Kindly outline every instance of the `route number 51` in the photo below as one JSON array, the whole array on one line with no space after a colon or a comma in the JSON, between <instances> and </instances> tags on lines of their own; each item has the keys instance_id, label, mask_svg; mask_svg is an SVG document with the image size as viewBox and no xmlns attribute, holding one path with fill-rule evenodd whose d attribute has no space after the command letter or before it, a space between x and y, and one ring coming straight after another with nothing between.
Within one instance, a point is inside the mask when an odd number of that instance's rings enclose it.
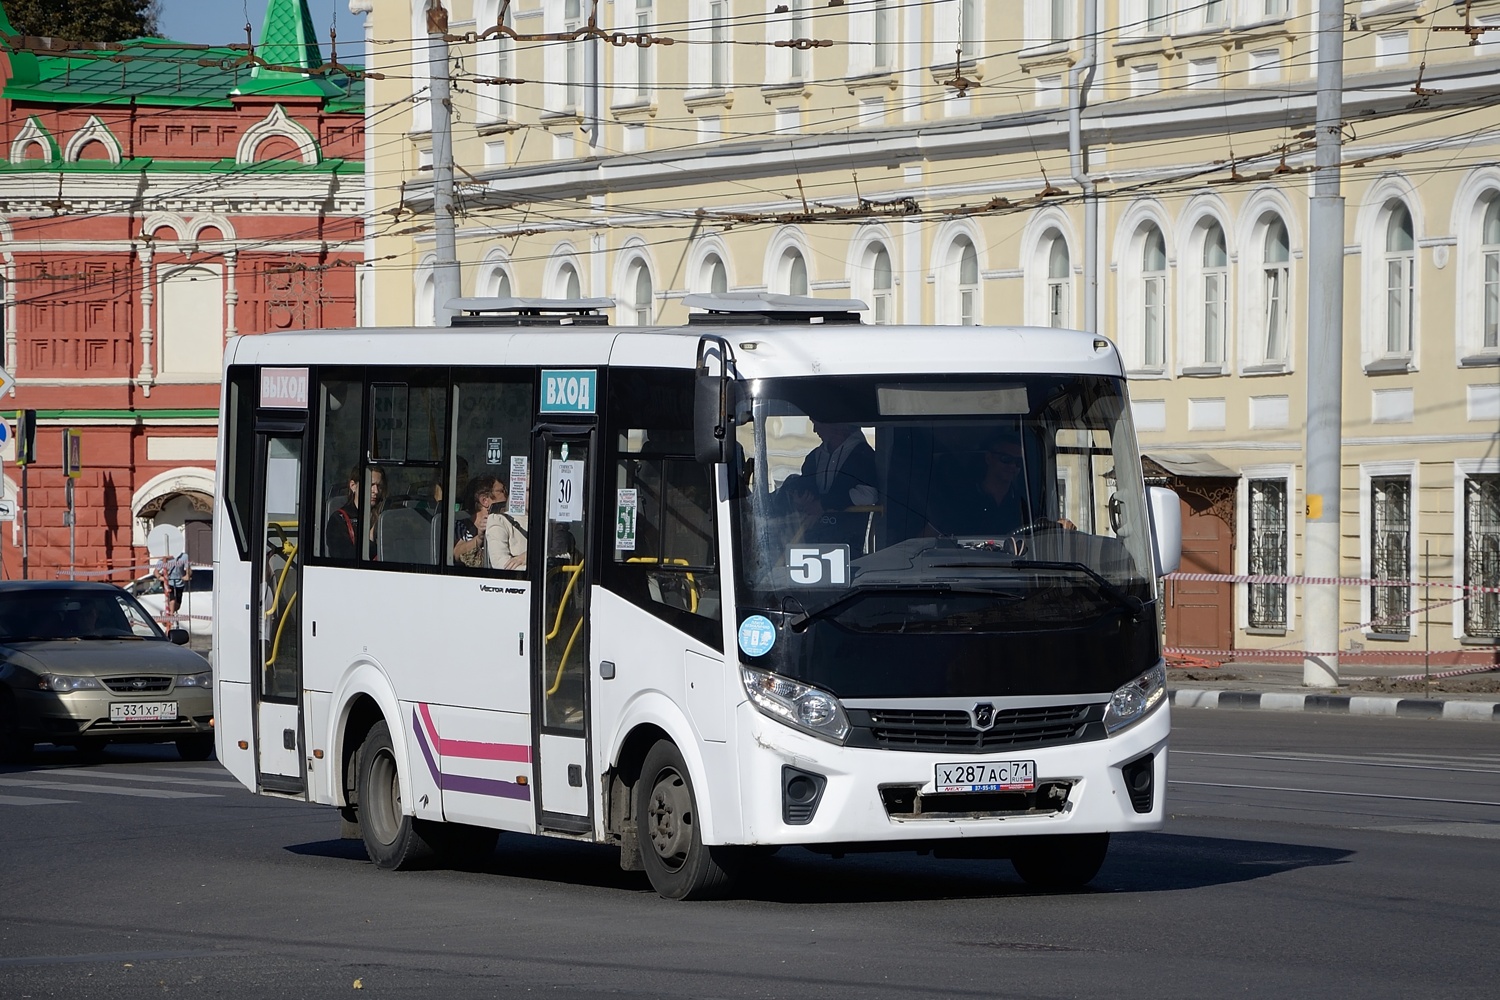
<instances>
[{"instance_id":1,"label":"route number 51","mask_svg":"<svg viewBox=\"0 0 1500 1000\"><path fill-rule=\"evenodd\" d=\"M849 551L848 545L835 545L805 546L791 547L788 552L788 565L792 582L804 586L822 585L835 586L848 585Z\"/></svg>"}]
</instances>

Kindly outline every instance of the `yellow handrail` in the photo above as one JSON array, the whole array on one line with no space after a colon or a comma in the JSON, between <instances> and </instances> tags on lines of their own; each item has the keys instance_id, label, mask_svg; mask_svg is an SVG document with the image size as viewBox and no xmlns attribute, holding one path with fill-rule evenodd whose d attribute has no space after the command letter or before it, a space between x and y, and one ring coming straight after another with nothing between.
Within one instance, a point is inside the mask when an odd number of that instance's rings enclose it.
<instances>
[{"instance_id":1,"label":"yellow handrail","mask_svg":"<svg viewBox=\"0 0 1500 1000\"><path fill-rule=\"evenodd\" d=\"M692 565L688 560L678 557L663 559L652 557L630 557L625 560L626 564L635 563L639 564L674 565ZM698 604L698 588L694 577L691 571L683 574L689 584L690 613L696 613Z\"/></svg>"},{"instance_id":2,"label":"yellow handrail","mask_svg":"<svg viewBox=\"0 0 1500 1000\"><path fill-rule=\"evenodd\" d=\"M298 546L288 538L280 523L273 522L270 526L276 528L281 537L281 554L284 560L283 567L278 577L270 608L264 610L263 615L268 618L280 607L281 595L288 575L295 563L298 550ZM279 617L269 657L263 665L269 669L276 661L283 630L290 616L291 609L299 594L293 594L284 612Z\"/></svg>"},{"instance_id":3,"label":"yellow handrail","mask_svg":"<svg viewBox=\"0 0 1500 1000\"><path fill-rule=\"evenodd\" d=\"M565 573L569 574L568 582L559 600L556 618L551 628L544 637L544 645L554 639L560 634L563 616L570 596L581 575L583 561L576 564L558 566L553 572L557 574ZM583 619L581 615L574 627L560 659L554 680L546 692L547 697L555 694L560 688L563 673L572 649L583 626Z\"/></svg>"}]
</instances>

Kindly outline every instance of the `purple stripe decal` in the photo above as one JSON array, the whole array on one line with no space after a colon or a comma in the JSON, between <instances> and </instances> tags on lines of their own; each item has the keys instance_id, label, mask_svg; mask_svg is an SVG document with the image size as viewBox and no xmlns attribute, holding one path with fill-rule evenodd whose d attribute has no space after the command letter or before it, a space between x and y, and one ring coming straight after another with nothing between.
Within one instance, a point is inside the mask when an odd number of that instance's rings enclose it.
<instances>
[{"instance_id":1,"label":"purple stripe decal","mask_svg":"<svg viewBox=\"0 0 1500 1000\"><path fill-rule=\"evenodd\" d=\"M434 756L419 715L413 711L413 729L419 746L434 781L441 791L449 791L491 796L526 801L530 800L529 787L511 782L464 775L453 775L442 772Z\"/></svg>"},{"instance_id":2,"label":"purple stripe decal","mask_svg":"<svg viewBox=\"0 0 1500 1000\"><path fill-rule=\"evenodd\" d=\"M430 771L433 781L442 787L442 776L438 765L433 756L432 752L416 711L413 711L413 726L417 741Z\"/></svg>"},{"instance_id":3,"label":"purple stripe decal","mask_svg":"<svg viewBox=\"0 0 1500 1000\"><path fill-rule=\"evenodd\" d=\"M529 800L529 790L527 786L523 786L510 782L469 776L444 774L442 778L442 787L445 792L449 791L492 796L521 800Z\"/></svg>"}]
</instances>

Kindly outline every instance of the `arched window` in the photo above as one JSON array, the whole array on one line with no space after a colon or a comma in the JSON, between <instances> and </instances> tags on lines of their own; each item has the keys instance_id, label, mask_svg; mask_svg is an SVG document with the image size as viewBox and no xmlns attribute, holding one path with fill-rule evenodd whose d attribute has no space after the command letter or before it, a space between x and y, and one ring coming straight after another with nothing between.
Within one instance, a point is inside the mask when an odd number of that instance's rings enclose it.
<instances>
[{"instance_id":1,"label":"arched window","mask_svg":"<svg viewBox=\"0 0 1500 1000\"><path fill-rule=\"evenodd\" d=\"M1489 202L1485 213L1482 227L1483 287L1483 309L1481 345L1486 350L1500 349L1500 197L1493 197Z\"/></svg>"},{"instance_id":2,"label":"arched window","mask_svg":"<svg viewBox=\"0 0 1500 1000\"><path fill-rule=\"evenodd\" d=\"M722 260L717 254L708 256L704 264L704 271L707 276L706 283L709 293L716 295L722 295L728 291L727 270Z\"/></svg>"},{"instance_id":3,"label":"arched window","mask_svg":"<svg viewBox=\"0 0 1500 1000\"><path fill-rule=\"evenodd\" d=\"M893 274L890 256L885 247L877 244L872 249L869 255L871 278L871 302L873 323L883 325L891 323L894 317L894 309Z\"/></svg>"},{"instance_id":4,"label":"arched window","mask_svg":"<svg viewBox=\"0 0 1500 1000\"><path fill-rule=\"evenodd\" d=\"M1070 326L1071 282L1071 264L1067 245L1061 234L1054 231L1051 236L1048 258L1048 273L1046 289L1047 322L1050 327L1061 328Z\"/></svg>"},{"instance_id":5,"label":"arched window","mask_svg":"<svg viewBox=\"0 0 1500 1000\"><path fill-rule=\"evenodd\" d=\"M1226 295L1228 283L1228 261L1224 230L1216 223L1211 223L1203 236L1201 283L1201 351L1203 365L1222 365L1225 355Z\"/></svg>"},{"instance_id":6,"label":"arched window","mask_svg":"<svg viewBox=\"0 0 1500 1000\"><path fill-rule=\"evenodd\" d=\"M485 295L497 298L509 298L513 296L511 281L508 274L503 268L495 267L490 271L486 283Z\"/></svg>"},{"instance_id":7,"label":"arched window","mask_svg":"<svg viewBox=\"0 0 1500 1000\"><path fill-rule=\"evenodd\" d=\"M576 300L582 298L580 278L576 269L571 262L562 264L555 275L553 296L570 300Z\"/></svg>"},{"instance_id":8,"label":"arched window","mask_svg":"<svg viewBox=\"0 0 1500 1000\"><path fill-rule=\"evenodd\" d=\"M435 277L432 271L432 266L430 261L417 271L415 278L416 285L413 303L413 326L435 326L435 300L436 294Z\"/></svg>"},{"instance_id":9,"label":"arched window","mask_svg":"<svg viewBox=\"0 0 1500 1000\"><path fill-rule=\"evenodd\" d=\"M971 241L966 238L960 238L957 246L959 270L958 281L958 317L959 325L978 325L979 271L977 253Z\"/></svg>"},{"instance_id":10,"label":"arched window","mask_svg":"<svg viewBox=\"0 0 1500 1000\"><path fill-rule=\"evenodd\" d=\"M805 296L809 294L809 282L806 262L801 252L794 248L787 248L778 260L775 277L777 291L789 295Z\"/></svg>"},{"instance_id":11,"label":"arched window","mask_svg":"<svg viewBox=\"0 0 1500 1000\"><path fill-rule=\"evenodd\" d=\"M1140 320L1143 339L1143 362L1147 368L1162 368L1165 364L1166 330L1166 249L1163 233L1154 225L1148 225L1142 245L1141 268L1141 311Z\"/></svg>"},{"instance_id":12,"label":"arched window","mask_svg":"<svg viewBox=\"0 0 1500 1000\"><path fill-rule=\"evenodd\" d=\"M1384 350L1387 355L1410 355L1412 350L1412 336L1414 320L1415 242L1411 214L1405 206L1399 204L1390 211L1385 232L1385 272L1386 276Z\"/></svg>"},{"instance_id":13,"label":"arched window","mask_svg":"<svg viewBox=\"0 0 1500 1000\"><path fill-rule=\"evenodd\" d=\"M649 268L644 260L638 259L632 263L627 271L625 291L629 301L629 325L648 326L653 322L653 286Z\"/></svg>"},{"instance_id":14,"label":"arched window","mask_svg":"<svg viewBox=\"0 0 1500 1000\"><path fill-rule=\"evenodd\" d=\"M580 110L582 103L583 71L583 60L587 57L583 41L575 39L565 43L565 111L574 112ZM580 0L564 0L564 20L563 31L571 33L583 27Z\"/></svg>"},{"instance_id":15,"label":"arched window","mask_svg":"<svg viewBox=\"0 0 1500 1000\"><path fill-rule=\"evenodd\" d=\"M513 77L514 41L502 32L476 44L476 75L484 79L503 80ZM479 122L495 122L504 120L511 116L512 84L481 83L475 85L476 117ZM479 0L475 7L476 31L481 33L498 25L503 13L505 27L514 28L513 4L500 0Z\"/></svg>"},{"instance_id":16,"label":"arched window","mask_svg":"<svg viewBox=\"0 0 1500 1000\"><path fill-rule=\"evenodd\" d=\"M1261 309L1260 326L1263 363L1281 363L1287 360L1287 325L1289 313L1290 259L1288 230L1280 218L1276 218L1267 225L1264 242L1261 282Z\"/></svg>"}]
</instances>

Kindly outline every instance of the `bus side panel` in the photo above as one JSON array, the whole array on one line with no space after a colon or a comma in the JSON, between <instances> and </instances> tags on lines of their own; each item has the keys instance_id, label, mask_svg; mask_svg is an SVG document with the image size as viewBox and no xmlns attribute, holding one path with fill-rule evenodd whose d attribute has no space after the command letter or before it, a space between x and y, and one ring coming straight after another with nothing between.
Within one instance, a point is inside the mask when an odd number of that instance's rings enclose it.
<instances>
[{"instance_id":1,"label":"bus side panel","mask_svg":"<svg viewBox=\"0 0 1500 1000\"><path fill-rule=\"evenodd\" d=\"M440 760L444 724L432 717L432 708L460 703L475 712L520 714L529 733L530 698L524 637L528 622L528 586L524 581L312 566L305 571L306 685L310 690L334 691L352 665L364 660L378 663L395 698L403 704L397 717L386 718L394 737L405 745L403 792L412 796L404 800L418 817L442 819L445 768ZM486 740L500 742L492 733Z\"/></svg>"},{"instance_id":2,"label":"bus side panel","mask_svg":"<svg viewBox=\"0 0 1500 1000\"><path fill-rule=\"evenodd\" d=\"M420 705L416 713L419 750L424 742L430 749L441 777L443 811L446 820L526 833L536 833L535 812L530 792L534 785L531 745L531 717L526 713L485 711L442 705ZM415 766L427 766L424 759Z\"/></svg>"},{"instance_id":3,"label":"bus side panel","mask_svg":"<svg viewBox=\"0 0 1500 1000\"><path fill-rule=\"evenodd\" d=\"M614 765L629 734L640 725L653 725L665 730L679 747L693 779L702 836L708 843L736 843L740 826L739 770L730 743L713 741L723 738L729 707L714 708L706 700L709 690L740 692L739 685L727 682L722 655L606 589L595 587L591 608L592 661L590 697L594 723L593 772L596 778ZM603 679L597 666L603 660L615 664L614 679ZM689 695L689 678L704 689ZM595 804L601 833L603 804Z\"/></svg>"},{"instance_id":4,"label":"bus side panel","mask_svg":"<svg viewBox=\"0 0 1500 1000\"><path fill-rule=\"evenodd\" d=\"M304 692L304 724L308 744L306 766L308 801L321 804L332 804L336 802L333 764L339 755L329 752L327 736L330 732L331 693L311 690Z\"/></svg>"},{"instance_id":5,"label":"bus side panel","mask_svg":"<svg viewBox=\"0 0 1500 1000\"><path fill-rule=\"evenodd\" d=\"M252 722L251 691L249 684L242 681L215 679L215 716L214 721L217 758L223 767L249 790L256 791L256 774ZM239 744L243 740L247 749L240 749Z\"/></svg>"}]
</instances>

